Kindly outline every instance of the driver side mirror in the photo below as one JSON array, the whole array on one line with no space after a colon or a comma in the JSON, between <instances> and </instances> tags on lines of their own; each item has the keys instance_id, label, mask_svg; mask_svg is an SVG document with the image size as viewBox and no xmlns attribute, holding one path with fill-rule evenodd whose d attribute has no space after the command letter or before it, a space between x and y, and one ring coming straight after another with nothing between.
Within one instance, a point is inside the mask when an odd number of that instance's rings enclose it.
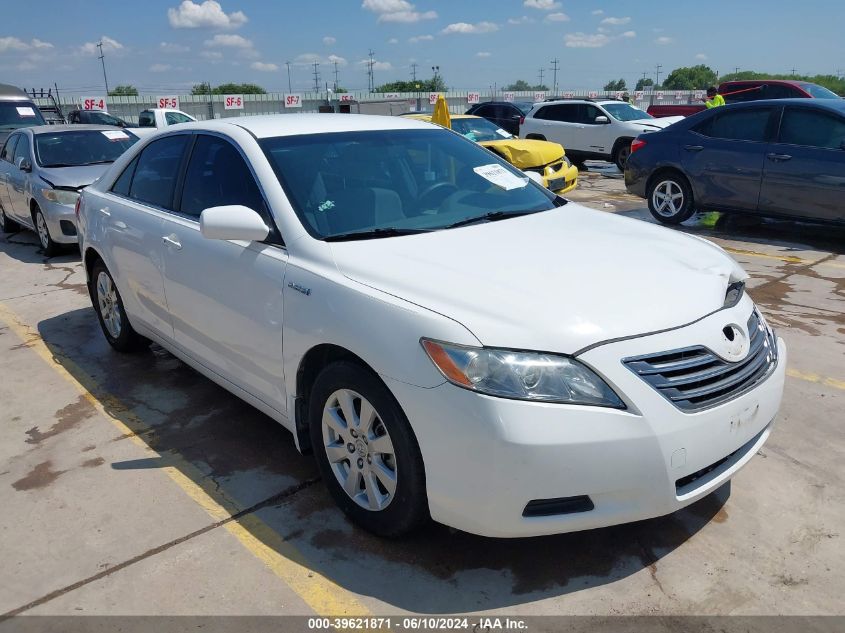
<instances>
[{"instance_id":1,"label":"driver side mirror","mask_svg":"<svg viewBox=\"0 0 845 633\"><path fill-rule=\"evenodd\" d=\"M16 165L19 170L25 172L32 172L32 167L31 163L29 159L25 157L21 157L16 160Z\"/></svg>"},{"instance_id":2,"label":"driver side mirror","mask_svg":"<svg viewBox=\"0 0 845 633\"><path fill-rule=\"evenodd\" d=\"M201 234L208 239L227 240L264 241L269 235L269 229L259 214L255 211L243 205L228 205L208 208L202 211L200 215L200 224Z\"/></svg>"},{"instance_id":3,"label":"driver side mirror","mask_svg":"<svg viewBox=\"0 0 845 633\"><path fill-rule=\"evenodd\" d=\"M594 120L594 123L599 124L607 124L610 122L607 116L602 115L598 115Z\"/></svg>"}]
</instances>

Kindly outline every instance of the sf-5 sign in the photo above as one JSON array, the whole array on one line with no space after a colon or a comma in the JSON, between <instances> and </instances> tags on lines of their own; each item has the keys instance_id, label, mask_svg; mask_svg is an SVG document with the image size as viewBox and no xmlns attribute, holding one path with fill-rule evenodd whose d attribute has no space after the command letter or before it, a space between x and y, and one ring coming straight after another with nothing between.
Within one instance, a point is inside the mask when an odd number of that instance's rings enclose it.
<instances>
[{"instance_id":1,"label":"sf-5 sign","mask_svg":"<svg viewBox=\"0 0 845 633\"><path fill-rule=\"evenodd\" d=\"M156 107L160 109L179 109L179 100L178 96L173 95L171 96L161 96L157 97L157 103Z\"/></svg>"}]
</instances>

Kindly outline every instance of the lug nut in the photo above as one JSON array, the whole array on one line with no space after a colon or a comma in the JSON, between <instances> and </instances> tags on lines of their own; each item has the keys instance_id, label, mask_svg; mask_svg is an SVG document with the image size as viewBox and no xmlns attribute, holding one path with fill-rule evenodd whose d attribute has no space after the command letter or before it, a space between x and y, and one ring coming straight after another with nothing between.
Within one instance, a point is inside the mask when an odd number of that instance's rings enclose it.
<instances>
[{"instance_id":1,"label":"lug nut","mask_svg":"<svg viewBox=\"0 0 845 633\"><path fill-rule=\"evenodd\" d=\"M359 458L357 461L358 467L361 468L363 467L363 459Z\"/></svg>"},{"instance_id":2,"label":"lug nut","mask_svg":"<svg viewBox=\"0 0 845 633\"><path fill-rule=\"evenodd\" d=\"M347 446L347 448L350 453L354 453L355 452L355 448L354 444L350 443L348 443Z\"/></svg>"},{"instance_id":3,"label":"lug nut","mask_svg":"<svg viewBox=\"0 0 845 633\"><path fill-rule=\"evenodd\" d=\"M367 457L367 463L370 464L372 463L372 458L369 454Z\"/></svg>"},{"instance_id":4,"label":"lug nut","mask_svg":"<svg viewBox=\"0 0 845 633\"><path fill-rule=\"evenodd\" d=\"M357 433L353 428L350 432L350 433L353 438L357 438Z\"/></svg>"}]
</instances>

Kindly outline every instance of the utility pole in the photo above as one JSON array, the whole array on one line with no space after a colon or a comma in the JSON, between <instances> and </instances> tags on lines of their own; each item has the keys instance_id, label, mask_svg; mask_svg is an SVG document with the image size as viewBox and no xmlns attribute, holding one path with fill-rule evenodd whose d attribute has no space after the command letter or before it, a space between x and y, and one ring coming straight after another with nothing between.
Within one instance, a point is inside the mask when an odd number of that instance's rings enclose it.
<instances>
[{"instance_id":1,"label":"utility pole","mask_svg":"<svg viewBox=\"0 0 845 633\"><path fill-rule=\"evenodd\" d=\"M319 92L319 88L320 78L319 71L318 69L319 65L318 61L313 63L314 70L313 72L315 84L314 83L315 88L315 92Z\"/></svg>"},{"instance_id":2,"label":"utility pole","mask_svg":"<svg viewBox=\"0 0 845 633\"><path fill-rule=\"evenodd\" d=\"M659 82L660 72L662 68L662 64L657 64L656 67L656 73L655 88L659 87Z\"/></svg>"},{"instance_id":3,"label":"utility pole","mask_svg":"<svg viewBox=\"0 0 845 633\"><path fill-rule=\"evenodd\" d=\"M290 68L292 63L288 61L286 62L288 79L289 89L289 93L293 92L292 91L291 76Z\"/></svg>"},{"instance_id":4,"label":"utility pole","mask_svg":"<svg viewBox=\"0 0 845 633\"><path fill-rule=\"evenodd\" d=\"M543 82L544 70L542 67L539 70L539 86L543 86Z\"/></svg>"},{"instance_id":5,"label":"utility pole","mask_svg":"<svg viewBox=\"0 0 845 633\"><path fill-rule=\"evenodd\" d=\"M551 61L553 73L553 92L556 93L558 92L558 88L557 75L559 64L559 60L560 59L556 58Z\"/></svg>"},{"instance_id":6,"label":"utility pole","mask_svg":"<svg viewBox=\"0 0 845 633\"><path fill-rule=\"evenodd\" d=\"M438 75L440 68L439 66L432 66L433 76L433 85L432 87L434 91L439 91L438 84Z\"/></svg>"},{"instance_id":7,"label":"utility pole","mask_svg":"<svg viewBox=\"0 0 845 633\"><path fill-rule=\"evenodd\" d=\"M104 60L103 45L102 40L97 43L100 53L99 58L101 62L103 71L106 94L106 97L109 92L106 71Z\"/></svg>"},{"instance_id":8,"label":"utility pole","mask_svg":"<svg viewBox=\"0 0 845 633\"><path fill-rule=\"evenodd\" d=\"M413 63L412 62L411 67L412 82L416 83L416 72L418 65L417 63Z\"/></svg>"},{"instance_id":9,"label":"utility pole","mask_svg":"<svg viewBox=\"0 0 845 633\"><path fill-rule=\"evenodd\" d=\"M794 66L791 71L792 76L795 76L796 70L796 69Z\"/></svg>"},{"instance_id":10,"label":"utility pole","mask_svg":"<svg viewBox=\"0 0 845 633\"><path fill-rule=\"evenodd\" d=\"M334 88L335 92L337 91L338 87L338 61L336 60L332 63L334 63Z\"/></svg>"},{"instance_id":11,"label":"utility pole","mask_svg":"<svg viewBox=\"0 0 845 633\"><path fill-rule=\"evenodd\" d=\"M373 93L374 89L374 51L371 49L369 49L368 74L368 91Z\"/></svg>"}]
</instances>

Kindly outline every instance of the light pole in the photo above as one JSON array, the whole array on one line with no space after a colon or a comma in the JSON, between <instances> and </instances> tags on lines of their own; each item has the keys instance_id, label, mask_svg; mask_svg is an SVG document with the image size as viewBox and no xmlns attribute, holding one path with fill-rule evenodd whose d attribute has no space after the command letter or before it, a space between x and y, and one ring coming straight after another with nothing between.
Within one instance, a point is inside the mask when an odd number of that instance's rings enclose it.
<instances>
[{"instance_id":1,"label":"light pole","mask_svg":"<svg viewBox=\"0 0 845 633\"><path fill-rule=\"evenodd\" d=\"M107 96L109 92L104 60L103 45L102 41L99 41L97 44L100 53L99 58L102 64L106 94Z\"/></svg>"},{"instance_id":2,"label":"light pole","mask_svg":"<svg viewBox=\"0 0 845 633\"><path fill-rule=\"evenodd\" d=\"M291 63L288 61L286 62L288 79L289 89L289 93L292 93L291 80L291 76L290 69Z\"/></svg>"},{"instance_id":3,"label":"light pole","mask_svg":"<svg viewBox=\"0 0 845 633\"><path fill-rule=\"evenodd\" d=\"M434 77L433 80L433 89L435 92L439 90L438 87L438 74L440 69L439 65L437 66L433 66L431 67L433 72Z\"/></svg>"}]
</instances>

